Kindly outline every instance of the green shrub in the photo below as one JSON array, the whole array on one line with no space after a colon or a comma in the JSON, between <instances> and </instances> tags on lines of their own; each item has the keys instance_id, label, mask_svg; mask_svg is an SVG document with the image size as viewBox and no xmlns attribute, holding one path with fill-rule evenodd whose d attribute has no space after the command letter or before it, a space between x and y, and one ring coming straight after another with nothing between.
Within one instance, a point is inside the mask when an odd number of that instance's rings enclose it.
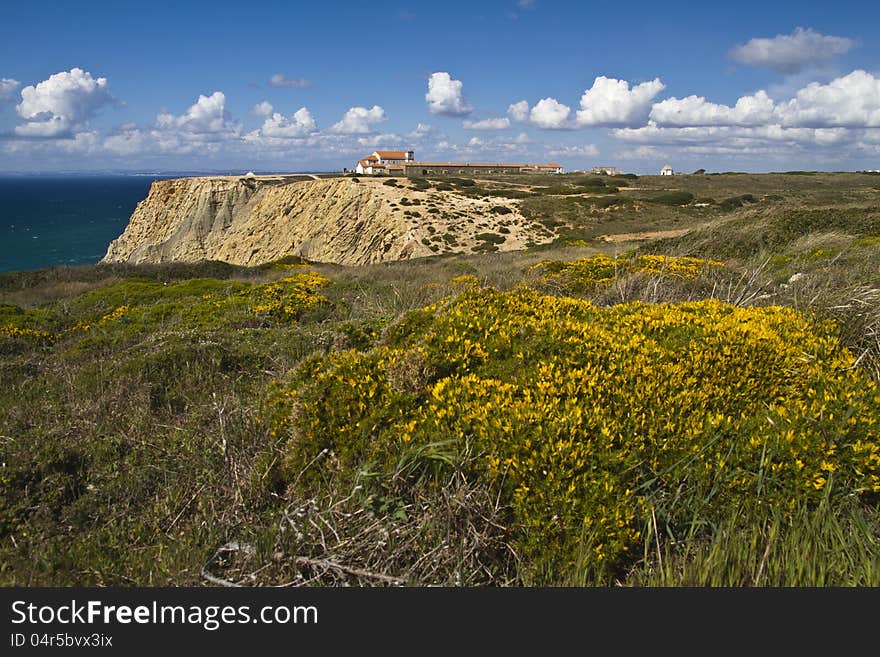
<instances>
[{"instance_id":1,"label":"green shrub","mask_svg":"<svg viewBox=\"0 0 880 657\"><path fill-rule=\"evenodd\" d=\"M485 233L480 233L475 236L476 239L484 242L496 244L502 244L507 240L504 236L493 233L483 232Z\"/></svg>"},{"instance_id":2,"label":"green shrub","mask_svg":"<svg viewBox=\"0 0 880 657\"><path fill-rule=\"evenodd\" d=\"M725 211L729 211L743 206L747 204L757 203L757 199L751 194L744 194L725 199L718 204L720 208Z\"/></svg>"},{"instance_id":3,"label":"green shrub","mask_svg":"<svg viewBox=\"0 0 880 657\"><path fill-rule=\"evenodd\" d=\"M648 199L649 201L660 204L672 206L681 206L686 205L692 202L695 196L691 193L686 191L673 191L660 194Z\"/></svg>"}]
</instances>

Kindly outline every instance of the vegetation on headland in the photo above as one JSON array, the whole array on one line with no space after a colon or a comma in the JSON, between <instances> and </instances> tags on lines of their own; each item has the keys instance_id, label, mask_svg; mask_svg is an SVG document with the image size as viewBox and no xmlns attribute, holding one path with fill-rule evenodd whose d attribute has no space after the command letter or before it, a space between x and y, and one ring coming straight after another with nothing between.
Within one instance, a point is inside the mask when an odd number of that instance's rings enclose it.
<instances>
[{"instance_id":1,"label":"vegetation on headland","mask_svg":"<svg viewBox=\"0 0 880 657\"><path fill-rule=\"evenodd\" d=\"M284 261L251 269L220 264L68 267L0 276L0 582L21 585L299 584L605 585L880 585L880 232L874 191L851 176L819 177L830 189L801 190L817 177L685 176L674 181L695 198L688 207L638 201L667 192L629 178L628 205L566 214L573 193L549 194L545 177L531 183L533 211L563 222L570 233L551 248L516 253L454 256L357 268ZM699 226L684 236L618 246L589 236L684 226ZM473 192L515 179L438 183ZM758 201L690 207L706 198L729 199L751 193Z\"/></svg>"}]
</instances>

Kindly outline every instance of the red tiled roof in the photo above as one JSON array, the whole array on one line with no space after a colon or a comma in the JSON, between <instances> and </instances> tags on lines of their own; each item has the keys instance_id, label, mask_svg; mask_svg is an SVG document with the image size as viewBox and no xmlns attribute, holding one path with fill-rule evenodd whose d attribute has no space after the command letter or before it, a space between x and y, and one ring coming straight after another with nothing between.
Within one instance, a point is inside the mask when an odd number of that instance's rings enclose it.
<instances>
[{"instance_id":1,"label":"red tiled roof","mask_svg":"<svg viewBox=\"0 0 880 657\"><path fill-rule=\"evenodd\" d=\"M375 151L381 158L392 159L405 159L406 155L406 151Z\"/></svg>"}]
</instances>

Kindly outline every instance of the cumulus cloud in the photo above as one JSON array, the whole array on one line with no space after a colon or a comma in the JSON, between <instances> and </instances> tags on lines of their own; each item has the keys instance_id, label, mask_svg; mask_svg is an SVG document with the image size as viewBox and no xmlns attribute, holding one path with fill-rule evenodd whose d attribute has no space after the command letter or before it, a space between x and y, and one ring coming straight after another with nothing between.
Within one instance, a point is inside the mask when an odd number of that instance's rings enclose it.
<instances>
[{"instance_id":1,"label":"cumulus cloud","mask_svg":"<svg viewBox=\"0 0 880 657\"><path fill-rule=\"evenodd\" d=\"M847 52L855 45L854 41L848 38L824 35L809 28L805 30L799 26L791 35L778 35L772 38L754 38L745 44L737 46L729 52L729 56L736 61L744 64L756 66L765 66L786 74L796 73L810 66L824 64L836 56Z\"/></svg>"},{"instance_id":2,"label":"cumulus cloud","mask_svg":"<svg viewBox=\"0 0 880 657\"><path fill-rule=\"evenodd\" d=\"M464 129L477 130L498 130L505 129L510 127L510 120L507 118L491 118L477 121L469 120L465 120L463 124Z\"/></svg>"},{"instance_id":3,"label":"cumulus cloud","mask_svg":"<svg viewBox=\"0 0 880 657\"><path fill-rule=\"evenodd\" d=\"M775 103L762 89L753 95L741 97L734 107L709 102L703 97L693 95L682 99L670 98L655 104L650 112L650 117L656 124L668 126L761 125L774 121Z\"/></svg>"},{"instance_id":4,"label":"cumulus cloud","mask_svg":"<svg viewBox=\"0 0 880 657\"><path fill-rule=\"evenodd\" d=\"M529 118L532 123L540 128L549 129L563 129L568 127L568 118L571 111L569 107L559 102L552 98L545 98L536 103L529 113Z\"/></svg>"},{"instance_id":5,"label":"cumulus cloud","mask_svg":"<svg viewBox=\"0 0 880 657\"><path fill-rule=\"evenodd\" d=\"M529 118L529 104L525 99L516 103L512 104L508 107L508 113L512 120L518 122L526 122Z\"/></svg>"},{"instance_id":6,"label":"cumulus cloud","mask_svg":"<svg viewBox=\"0 0 880 657\"><path fill-rule=\"evenodd\" d=\"M159 129L172 129L193 135L212 136L220 136L240 132L240 126L231 120L229 114L225 108L225 93L217 91L208 96L200 95L196 103L190 106L182 116L176 116L165 112L158 114L156 122Z\"/></svg>"},{"instance_id":7,"label":"cumulus cloud","mask_svg":"<svg viewBox=\"0 0 880 657\"><path fill-rule=\"evenodd\" d=\"M463 95L463 85L461 81L452 79L448 72L435 72L430 77L428 83L428 91L425 96L430 113L452 116L463 116L471 113L473 109Z\"/></svg>"},{"instance_id":8,"label":"cumulus cloud","mask_svg":"<svg viewBox=\"0 0 880 657\"><path fill-rule=\"evenodd\" d=\"M250 112L253 116L264 117L270 116L273 112L274 108L268 101L263 101L254 105Z\"/></svg>"},{"instance_id":9,"label":"cumulus cloud","mask_svg":"<svg viewBox=\"0 0 880 657\"><path fill-rule=\"evenodd\" d=\"M281 114L276 112L266 118L261 129L263 135L272 138L286 139L302 137L316 130L316 123L310 112L306 107L302 107L294 113L290 119L286 118Z\"/></svg>"},{"instance_id":10,"label":"cumulus cloud","mask_svg":"<svg viewBox=\"0 0 880 657\"><path fill-rule=\"evenodd\" d=\"M16 127L15 134L25 137L70 137L73 131L94 116L98 109L114 100L108 91L106 78L93 78L91 74L79 68L74 68L69 71L56 73L38 84L25 87L21 92L22 101L16 107L17 113L28 122Z\"/></svg>"},{"instance_id":11,"label":"cumulus cloud","mask_svg":"<svg viewBox=\"0 0 880 657\"><path fill-rule=\"evenodd\" d=\"M817 127L880 127L880 79L862 70L856 70L845 76L837 78L825 85L814 82L799 90L794 98L778 107L783 125Z\"/></svg>"},{"instance_id":12,"label":"cumulus cloud","mask_svg":"<svg viewBox=\"0 0 880 657\"><path fill-rule=\"evenodd\" d=\"M628 81L600 76L595 78L593 86L582 95L576 117L577 124L581 126L630 126L644 124L648 118L653 98L666 87L659 78L634 86L631 90Z\"/></svg>"},{"instance_id":13,"label":"cumulus cloud","mask_svg":"<svg viewBox=\"0 0 880 657\"><path fill-rule=\"evenodd\" d=\"M372 132L374 125L379 123L385 120L385 113L383 108L376 105L369 109L359 106L348 109L342 119L330 128L330 132L341 134L362 134Z\"/></svg>"},{"instance_id":14,"label":"cumulus cloud","mask_svg":"<svg viewBox=\"0 0 880 657\"><path fill-rule=\"evenodd\" d=\"M681 99L673 98L662 101L653 106L649 117L655 125L663 127L734 126L760 126L777 125L785 127L824 128L880 128L880 79L861 69L823 84L814 82L797 91L793 99L775 103L764 90L739 98L734 107L708 102L704 97L692 96Z\"/></svg>"},{"instance_id":15,"label":"cumulus cloud","mask_svg":"<svg viewBox=\"0 0 880 657\"><path fill-rule=\"evenodd\" d=\"M134 125L128 124L122 126L109 135L104 138L102 144L103 149L111 154L120 156L127 155L135 155L140 154L149 149L149 135Z\"/></svg>"},{"instance_id":16,"label":"cumulus cloud","mask_svg":"<svg viewBox=\"0 0 880 657\"><path fill-rule=\"evenodd\" d=\"M640 153L647 158L654 152L686 154L713 154L734 158L748 155L781 158L821 157L829 161L851 159L855 153L871 156L876 154L875 144L880 135L880 79L865 71L857 70L824 84L813 82L795 92L792 98L774 101L764 90L742 97L732 106L709 102L704 97L670 98L654 105L647 126L615 129L611 134L619 141L637 146L632 150L623 152L635 159Z\"/></svg>"},{"instance_id":17,"label":"cumulus cloud","mask_svg":"<svg viewBox=\"0 0 880 657\"><path fill-rule=\"evenodd\" d=\"M20 82L11 78L0 78L0 101L4 101L12 99L15 91L20 87Z\"/></svg>"},{"instance_id":18,"label":"cumulus cloud","mask_svg":"<svg viewBox=\"0 0 880 657\"><path fill-rule=\"evenodd\" d=\"M308 88L312 86L312 84L309 80L300 77L296 78L288 78L284 75L280 73L273 74L269 81L269 85L276 88Z\"/></svg>"}]
</instances>

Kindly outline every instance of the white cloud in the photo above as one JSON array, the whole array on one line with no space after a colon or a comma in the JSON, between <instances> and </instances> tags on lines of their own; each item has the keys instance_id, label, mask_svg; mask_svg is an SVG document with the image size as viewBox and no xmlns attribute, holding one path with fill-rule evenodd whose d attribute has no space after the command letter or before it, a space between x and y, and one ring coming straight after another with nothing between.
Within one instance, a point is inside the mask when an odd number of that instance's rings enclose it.
<instances>
[{"instance_id":1,"label":"white cloud","mask_svg":"<svg viewBox=\"0 0 880 657\"><path fill-rule=\"evenodd\" d=\"M535 7L536 0L517 0L517 6L523 9L531 9Z\"/></svg>"},{"instance_id":2,"label":"white cloud","mask_svg":"<svg viewBox=\"0 0 880 657\"><path fill-rule=\"evenodd\" d=\"M596 157L599 153L598 148L592 144L583 144L581 145L560 145L552 147L547 150L548 154L554 156L577 157Z\"/></svg>"},{"instance_id":3,"label":"white cloud","mask_svg":"<svg viewBox=\"0 0 880 657\"><path fill-rule=\"evenodd\" d=\"M508 110L509 115L515 122L526 122L529 118L529 103L525 100L509 105Z\"/></svg>"},{"instance_id":4,"label":"white cloud","mask_svg":"<svg viewBox=\"0 0 880 657\"><path fill-rule=\"evenodd\" d=\"M469 114L473 109L462 94L463 85L461 81L452 79L448 72L435 72L430 77L428 83L428 91L425 96L430 113L452 116L461 116Z\"/></svg>"},{"instance_id":5,"label":"white cloud","mask_svg":"<svg viewBox=\"0 0 880 657\"><path fill-rule=\"evenodd\" d=\"M11 78L0 78L0 101L3 101L12 99L14 93L20 85L20 82Z\"/></svg>"},{"instance_id":6,"label":"white cloud","mask_svg":"<svg viewBox=\"0 0 880 657\"><path fill-rule=\"evenodd\" d=\"M790 35L778 35L772 38L753 38L748 43L735 47L729 52L729 56L740 63L757 66L765 66L787 74L795 73L809 66L826 63L836 56L847 52L855 45L853 40L841 37L823 35L810 28L805 30L799 27Z\"/></svg>"},{"instance_id":7,"label":"white cloud","mask_svg":"<svg viewBox=\"0 0 880 657\"><path fill-rule=\"evenodd\" d=\"M184 115L178 116L165 112L158 114L156 122L159 130L175 130L193 136L200 136L206 138L220 138L240 133L241 128L238 123L231 121L229 113L225 109L225 93L216 91L209 96L200 95L196 103L189 107Z\"/></svg>"},{"instance_id":8,"label":"white cloud","mask_svg":"<svg viewBox=\"0 0 880 657\"><path fill-rule=\"evenodd\" d=\"M403 134L395 133L379 133L358 137L357 142L360 146L364 146L372 148L388 148L390 144L397 145L393 148L405 149L423 145L429 142L429 140L441 138L442 136L435 128L427 124L422 123L418 123L415 129Z\"/></svg>"},{"instance_id":9,"label":"white cloud","mask_svg":"<svg viewBox=\"0 0 880 657\"><path fill-rule=\"evenodd\" d=\"M548 129L563 129L569 127L567 122L571 111L569 107L560 103L552 98L546 98L541 100L532 107L529 116L531 122L538 127Z\"/></svg>"},{"instance_id":10,"label":"white cloud","mask_svg":"<svg viewBox=\"0 0 880 657\"><path fill-rule=\"evenodd\" d=\"M69 137L74 129L78 128L92 117L103 106L114 101L108 90L106 78L93 78L90 73L74 67L68 72L58 72L35 86L28 86L21 90L22 101L16 107L18 115L29 122L15 128L15 133L20 136L31 137Z\"/></svg>"},{"instance_id":11,"label":"white cloud","mask_svg":"<svg viewBox=\"0 0 880 657\"><path fill-rule=\"evenodd\" d=\"M799 90L794 99L779 105L778 111L784 125L816 127L880 127L880 79L862 70L857 70L845 76L837 78L824 85L814 82Z\"/></svg>"},{"instance_id":12,"label":"white cloud","mask_svg":"<svg viewBox=\"0 0 880 657\"><path fill-rule=\"evenodd\" d=\"M794 128L777 125L755 126L721 126L675 127L663 128L651 122L646 126L639 128L628 128L616 129L612 131L614 137L624 142L654 145L694 145L711 143L724 144L732 148L771 142L782 142L792 144L832 145L845 143L853 138L851 132L845 128Z\"/></svg>"},{"instance_id":13,"label":"white cloud","mask_svg":"<svg viewBox=\"0 0 880 657\"><path fill-rule=\"evenodd\" d=\"M625 144L630 144L633 148L620 151L617 156L623 159L671 159L692 156L714 156L735 161L750 158L758 158L783 162L787 168L803 168L803 163L818 160L839 162L871 154L870 135L877 129L868 129L785 127L780 125L746 126L660 127L652 122L638 129L627 128L612 130L613 136Z\"/></svg>"},{"instance_id":14,"label":"white cloud","mask_svg":"<svg viewBox=\"0 0 880 657\"><path fill-rule=\"evenodd\" d=\"M365 134L373 131L373 126L385 120L385 113L383 108L375 104L371 109L359 106L350 108L345 114L340 121L335 124L330 128L330 132L341 134Z\"/></svg>"},{"instance_id":15,"label":"white cloud","mask_svg":"<svg viewBox=\"0 0 880 657\"><path fill-rule=\"evenodd\" d=\"M477 130L498 130L505 129L510 127L510 120L507 118L491 118L477 121L469 120L465 120L463 124L464 129Z\"/></svg>"},{"instance_id":16,"label":"white cloud","mask_svg":"<svg viewBox=\"0 0 880 657\"><path fill-rule=\"evenodd\" d=\"M581 126L630 126L642 124L647 120L653 98L666 87L659 78L634 86L631 90L627 81L601 76L595 78L593 86L582 95L576 121Z\"/></svg>"},{"instance_id":17,"label":"white cloud","mask_svg":"<svg viewBox=\"0 0 880 657\"><path fill-rule=\"evenodd\" d=\"M857 70L845 76L837 78L827 84L811 83L797 91L793 99L775 103L764 90L739 98L734 107L708 102L704 97L692 96L681 99L673 98L662 101L653 106L650 117L654 124L663 127L736 126L780 126L790 128L880 128L880 79L862 70Z\"/></svg>"},{"instance_id":18,"label":"white cloud","mask_svg":"<svg viewBox=\"0 0 880 657\"><path fill-rule=\"evenodd\" d=\"M142 153L149 148L149 135L134 126L128 125L122 127L114 133L104 138L102 146L104 150L115 155L136 155Z\"/></svg>"},{"instance_id":19,"label":"white cloud","mask_svg":"<svg viewBox=\"0 0 880 657\"><path fill-rule=\"evenodd\" d=\"M263 101L254 105L250 112L254 116L263 117L267 117L272 114L274 109L272 105L267 101Z\"/></svg>"},{"instance_id":20,"label":"white cloud","mask_svg":"<svg viewBox=\"0 0 880 657\"><path fill-rule=\"evenodd\" d=\"M741 97L734 107L708 102L704 97L690 96L682 99L670 98L655 104L651 110L650 117L657 124L667 126L760 125L772 122L774 118L775 106L773 100L761 89L754 95Z\"/></svg>"},{"instance_id":21,"label":"white cloud","mask_svg":"<svg viewBox=\"0 0 880 657\"><path fill-rule=\"evenodd\" d=\"M437 142L432 147L425 147L425 151L434 154L444 153L455 158L463 158L469 161L517 161L522 159L526 156L527 150L525 145L515 140L511 141L501 136L488 136L482 137L471 137L463 144L451 143L445 139Z\"/></svg>"},{"instance_id":22,"label":"white cloud","mask_svg":"<svg viewBox=\"0 0 880 657\"><path fill-rule=\"evenodd\" d=\"M284 75L280 73L273 74L268 82L270 86L278 88L307 88L312 86L312 84L309 80L302 78L288 78Z\"/></svg>"},{"instance_id":23,"label":"white cloud","mask_svg":"<svg viewBox=\"0 0 880 657\"><path fill-rule=\"evenodd\" d=\"M29 122L25 124L15 127L14 131L16 135L23 137L43 137L47 138L56 137L68 137L72 136L70 123L62 117L58 116L48 116L44 120Z\"/></svg>"},{"instance_id":24,"label":"white cloud","mask_svg":"<svg viewBox=\"0 0 880 657\"><path fill-rule=\"evenodd\" d=\"M431 125L422 123L418 123L416 129L409 134L415 137L423 137L431 135L436 132L434 128Z\"/></svg>"},{"instance_id":25,"label":"white cloud","mask_svg":"<svg viewBox=\"0 0 880 657\"><path fill-rule=\"evenodd\" d=\"M302 137L316 130L316 123L310 112L307 108L302 107L288 119L281 114L276 112L266 118L261 129L263 135L271 138L286 139Z\"/></svg>"},{"instance_id":26,"label":"white cloud","mask_svg":"<svg viewBox=\"0 0 880 657\"><path fill-rule=\"evenodd\" d=\"M638 146L634 148L618 151L617 157L624 160L648 160L663 159L667 157L665 152L653 146Z\"/></svg>"}]
</instances>

